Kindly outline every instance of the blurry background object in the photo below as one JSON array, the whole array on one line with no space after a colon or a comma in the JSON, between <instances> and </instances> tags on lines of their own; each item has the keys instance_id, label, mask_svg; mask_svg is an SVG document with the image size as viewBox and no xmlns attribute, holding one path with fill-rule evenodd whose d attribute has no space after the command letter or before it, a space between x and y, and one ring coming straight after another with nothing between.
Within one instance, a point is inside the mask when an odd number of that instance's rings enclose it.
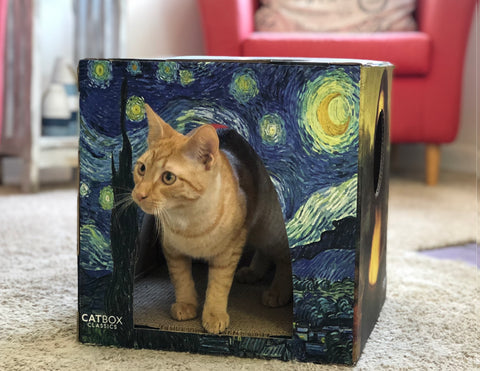
<instances>
[{"instance_id":1,"label":"blurry background object","mask_svg":"<svg viewBox=\"0 0 480 371\"><path fill-rule=\"evenodd\" d=\"M59 83L51 83L43 97L42 108L42 135L51 136L65 136L70 134L69 127L71 120L71 113L69 107L67 94L63 85Z\"/></svg>"},{"instance_id":2,"label":"blurry background object","mask_svg":"<svg viewBox=\"0 0 480 371\"><path fill-rule=\"evenodd\" d=\"M0 183L20 182L23 191L37 191L40 181L49 182L53 179L70 179L78 164L78 99L76 83L76 65L79 58L110 58L121 57L122 35L122 10L125 0L0 0L0 16L5 18L7 22L0 22L0 41L3 29L5 36L5 56L1 65L5 72L3 106L0 142ZM10 171L1 172L3 164Z\"/></svg>"},{"instance_id":3,"label":"blurry background object","mask_svg":"<svg viewBox=\"0 0 480 371\"><path fill-rule=\"evenodd\" d=\"M57 58L53 72L52 81L43 97L42 106L42 135L51 136L71 136L78 135L78 110L79 108L77 83L75 71L73 67L66 58Z\"/></svg>"}]
</instances>

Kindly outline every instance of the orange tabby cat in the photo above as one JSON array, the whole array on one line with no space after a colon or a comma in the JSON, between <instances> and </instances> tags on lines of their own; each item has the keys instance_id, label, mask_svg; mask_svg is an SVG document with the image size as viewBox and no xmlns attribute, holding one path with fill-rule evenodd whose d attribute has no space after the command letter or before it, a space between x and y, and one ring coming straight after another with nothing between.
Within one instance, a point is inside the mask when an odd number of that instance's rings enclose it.
<instances>
[{"instance_id":1,"label":"orange tabby cat","mask_svg":"<svg viewBox=\"0 0 480 371\"><path fill-rule=\"evenodd\" d=\"M253 161L246 165L239 157L254 157L253 151L240 136L232 131L227 131L225 142L241 139L244 144L231 143L232 150L221 149L219 138L215 129L209 125L200 126L185 136L177 132L160 118L149 106L145 105L149 127L148 138L148 149L138 160L134 169L135 188L132 192L133 199L146 213L153 214L161 225L163 250L175 292L176 301L171 307L171 316L177 320L187 320L197 317L198 301L191 270L191 258L201 258L209 263L208 283L202 317L202 324L207 332L217 334L223 332L229 325L230 319L227 311L228 297L237 266L246 243L258 248L250 266L237 271L237 278L244 282L252 282L261 278L269 266L269 256L276 263L276 273L270 289L264 293L263 304L271 306L282 306L291 300L292 290L290 258L282 214L273 186L264 168Z\"/></svg>"}]
</instances>

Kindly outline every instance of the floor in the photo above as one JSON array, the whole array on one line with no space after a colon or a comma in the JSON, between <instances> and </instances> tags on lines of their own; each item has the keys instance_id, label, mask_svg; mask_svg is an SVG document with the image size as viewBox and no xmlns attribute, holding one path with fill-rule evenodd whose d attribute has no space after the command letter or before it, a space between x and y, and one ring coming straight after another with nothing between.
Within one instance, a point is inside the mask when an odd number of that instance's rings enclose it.
<instances>
[{"instance_id":1,"label":"floor","mask_svg":"<svg viewBox=\"0 0 480 371\"><path fill-rule=\"evenodd\" d=\"M422 251L419 253L438 259L448 259L458 261L462 261L470 265L475 266L480 269L480 247L474 243L470 243L470 244L458 246L454 246ZM19 186L9 185L0 185L0 196L16 194L22 193ZM42 190L56 189L61 188L68 188L76 186L71 182L65 182L65 183L50 185L43 185Z\"/></svg>"},{"instance_id":2,"label":"floor","mask_svg":"<svg viewBox=\"0 0 480 371\"><path fill-rule=\"evenodd\" d=\"M72 181L64 181L66 182L42 183L40 187L40 191L48 191L60 189L75 189L78 185ZM23 193L20 185L10 184L0 184L0 196L18 195Z\"/></svg>"},{"instance_id":3,"label":"floor","mask_svg":"<svg viewBox=\"0 0 480 371\"><path fill-rule=\"evenodd\" d=\"M447 259L459 261L462 261L466 263L480 268L480 247L474 243L460 246L454 246L441 248L430 250L421 251L421 253L426 255L432 257L440 259Z\"/></svg>"}]
</instances>

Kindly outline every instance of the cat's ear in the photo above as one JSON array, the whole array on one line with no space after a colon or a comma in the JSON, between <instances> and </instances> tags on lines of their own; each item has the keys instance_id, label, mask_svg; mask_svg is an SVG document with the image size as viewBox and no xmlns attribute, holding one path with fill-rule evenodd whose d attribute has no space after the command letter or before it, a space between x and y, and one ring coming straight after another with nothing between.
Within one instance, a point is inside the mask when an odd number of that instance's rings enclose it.
<instances>
[{"instance_id":1,"label":"cat's ear","mask_svg":"<svg viewBox=\"0 0 480 371\"><path fill-rule=\"evenodd\" d=\"M204 165L206 170L210 170L214 164L219 151L219 138L213 126L209 125L202 125L188 134L187 136L189 139L184 147L184 151L185 155L198 161Z\"/></svg>"},{"instance_id":2,"label":"cat's ear","mask_svg":"<svg viewBox=\"0 0 480 371\"><path fill-rule=\"evenodd\" d=\"M147 142L149 147L153 147L160 139L170 137L176 134L176 131L169 125L157 114L153 110L148 104L145 104L145 111L146 111L149 128Z\"/></svg>"}]
</instances>

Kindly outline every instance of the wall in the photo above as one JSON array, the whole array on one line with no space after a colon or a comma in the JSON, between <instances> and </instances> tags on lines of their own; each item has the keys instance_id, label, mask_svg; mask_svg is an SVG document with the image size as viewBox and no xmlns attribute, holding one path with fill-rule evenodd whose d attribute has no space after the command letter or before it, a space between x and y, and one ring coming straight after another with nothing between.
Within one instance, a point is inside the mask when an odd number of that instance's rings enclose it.
<instances>
[{"instance_id":1,"label":"wall","mask_svg":"<svg viewBox=\"0 0 480 371\"><path fill-rule=\"evenodd\" d=\"M204 53L201 24L196 0L126 0L126 36L125 57L136 58L150 58L180 55L199 55Z\"/></svg>"},{"instance_id":2,"label":"wall","mask_svg":"<svg viewBox=\"0 0 480 371\"><path fill-rule=\"evenodd\" d=\"M477 5L477 10L475 19L472 25L466 53L463 82L460 124L460 129L459 134L455 142L445 147L443 155L444 159L442 166L447 169L474 172L479 159L478 146L480 137L478 129L478 120L480 111L479 104L480 99L478 89L480 82L478 51L480 50L480 12Z\"/></svg>"},{"instance_id":3,"label":"wall","mask_svg":"<svg viewBox=\"0 0 480 371\"><path fill-rule=\"evenodd\" d=\"M454 171L480 174L480 167L478 173L476 167L480 160L478 144L480 141L480 133L477 129L478 125L479 111L479 104L480 98L478 94L478 88L480 85L478 50L480 50L480 13L477 5L476 14L472 23L465 58L462 92L462 98L460 120L460 127L458 135L456 139L453 143L442 146L442 156L441 169L445 171ZM393 164L394 168L404 170L423 170L424 166L424 145L410 144L397 146Z\"/></svg>"}]
</instances>

